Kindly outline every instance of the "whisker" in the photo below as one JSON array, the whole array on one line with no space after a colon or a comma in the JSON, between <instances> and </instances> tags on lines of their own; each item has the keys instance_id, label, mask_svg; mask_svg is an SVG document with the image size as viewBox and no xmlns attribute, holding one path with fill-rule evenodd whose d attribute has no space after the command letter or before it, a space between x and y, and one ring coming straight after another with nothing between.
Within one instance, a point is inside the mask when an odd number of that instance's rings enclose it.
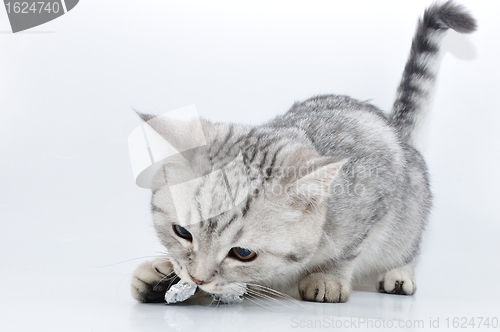
<instances>
[{"instance_id":1,"label":"whisker","mask_svg":"<svg viewBox=\"0 0 500 332\"><path fill-rule=\"evenodd\" d=\"M169 260L170 255L168 251L156 251L160 256L157 257L160 258L166 258L164 259Z\"/></svg>"},{"instance_id":2,"label":"whisker","mask_svg":"<svg viewBox=\"0 0 500 332\"><path fill-rule=\"evenodd\" d=\"M294 308L294 306L289 304L287 301L283 301L282 299L277 299L272 297L265 294L260 293L256 292L254 290L248 294L252 296L263 299L271 307L276 309L280 308L280 310L284 310L286 308Z\"/></svg>"},{"instance_id":3,"label":"whisker","mask_svg":"<svg viewBox=\"0 0 500 332\"><path fill-rule=\"evenodd\" d=\"M154 258L160 258L160 256L141 256L143 257L139 257L126 260L115 263L110 264L106 265L98 266L90 266L93 268L102 268L109 267L125 263L132 261L141 259Z\"/></svg>"},{"instance_id":4,"label":"whisker","mask_svg":"<svg viewBox=\"0 0 500 332\"><path fill-rule=\"evenodd\" d=\"M262 291L264 291L280 297L287 300L293 301L297 301L296 299L286 294L273 289L268 287L257 284L248 284L250 287L257 288Z\"/></svg>"},{"instance_id":5,"label":"whisker","mask_svg":"<svg viewBox=\"0 0 500 332\"><path fill-rule=\"evenodd\" d=\"M133 272L131 272L127 274L122 278L121 278L116 287L116 291L118 294L118 289L123 281L127 278L130 278L133 274Z\"/></svg>"},{"instance_id":6,"label":"whisker","mask_svg":"<svg viewBox=\"0 0 500 332\"><path fill-rule=\"evenodd\" d=\"M268 295L261 293L258 292L254 290L249 290L248 293L249 294L253 295L257 297L259 296L263 299L270 300L281 304L281 301L278 299L272 297Z\"/></svg>"},{"instance_id":7,"label":"whisker","mask_svg":"<svg viewBox=\"0 0 500 332\"><path fill-rule=\"evenodd\" d=\"M259 303L253 300L249 297L247 299L251 302L259 306L261 306Z\"/></svg>"},{"instance_id":8,"label":"whisker","mask_svg":"<svg viewBox=\"0 0 500 332\"><path fill-rule=\"evenodd\" d=\"M171 272L166 275L161 279L157 282L153 288L157 287L157 286L165 280L166 280L175 279L176 276L174 274L173 276L174 272L174 271ZM168 288L166 289L170 288L173 281L173 280L172 281Z\"/></svg>"},{"instance_id":9,"label":"whisker","mask_svg":"<svg viewBox=\"0 0 500 332\"><path fill-rule=\"evenodd\" d=\"M280 311L283 310L283 307L280 308L280 306L275 304L271 302L271 303L259 297L254 294L247 293L247 299L257 305L267 310L276 310Z\"/></svg>"},{"instance_id":10,"label":"whisker","mask_svg":"<svg viewBox=\"0 0 500 332\"><path fill-rule=\"evenodd\" d=\"M257 290L248 288L250 289L247 290L248 293L258 295L271 299L275 301L279 301L279 299L267 294L262 291Z\"/></svg>"},{"instance_id":11,"label":"whisker","mask_svg":"<svg viewBox=\"0 0 500 332\"><path fill-rule=\"evenodd\" d=\"M283 295L287 296L287 295L283 293L273 289L269 287L268 287L258 284L249 283L248 285L252 288L258 288L265 291L278 295Z\"/></svg>"},{"instance_id":12,"label":"whisker","mask_svg":"<svg viewBox=\"0 0 500 332\"><path fill-rule=\"evenodd\" d=\"M170 289L176 279L177 275L173 275L175 276L172 276L168 287L166 288L169 289Z\"/></svg>"},{"instance_id":13,"label":"whisker","mask_svg":"<svg viewBox=\"0 0 500 332\"><path fill-rule=\"evenodd\" d=\"M281 305L292 308L298 307L303 309L304 307L301 302L294 298L286 294L265 286L256 284L248 284L249 287L247 289L248 293L252 293L254 295L258 294L259 296L267 299L277 301Z\"/></svg>"},{"instance_id":14,"label":"whisker","mask_svg":"<svg viewBox=\"0 0 500 332\"><path fill-rule=\"evenodd\" d=\"M208 305L208 307L211 307L212 305L215 301L212 297L212 299L211 301ZM214 309L216 308L211 308Z\"/></svg>"}]
</instances>

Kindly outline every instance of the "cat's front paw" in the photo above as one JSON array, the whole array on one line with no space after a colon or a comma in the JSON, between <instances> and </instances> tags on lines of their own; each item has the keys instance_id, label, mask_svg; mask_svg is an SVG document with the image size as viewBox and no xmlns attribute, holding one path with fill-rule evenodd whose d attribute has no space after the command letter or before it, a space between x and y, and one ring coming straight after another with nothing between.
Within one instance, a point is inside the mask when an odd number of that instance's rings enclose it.
<instances>
[{"instance_id":1,"label":"cat's front paw","mask_svg":"<svg viewBox=\"0 0 500 332\"><path fill-rule=\"evenodd\" d=\"M415 293L416 289L416 285L415 280L412 273L402 268L397 268L378 276L377 290L381 293L386 293L402 295L411 295Z\"/></svg>"},{"instance_id":2,"label":"cat's front paw","mask_svg":"<svg viewBox=\"0 0 500 332\"><path fill-rule=\"evenodd\" d=\"M351 285L349 281L344 281L333 275L322 273L314 273L303 277L299 284L299 290L301 298L307 301L341 303L345 302L349 299L351 292Z\"/></svg>"},{"instance_id":3,"label":"cat's front paw","mask_svg":"<svg viewBox=\"0 0 500 332\"><path fill-rule=\"evenodd\" d=\"M174 279L178 277L173 272L173 265L165 258L158 258L152 261L146 261L139 265L133 274L131 282L131 293L134 299L140 302L152 302L156 303L165 301L164 298L166 292L169 286L176 283Z\"/></svg>"}]
</instances>

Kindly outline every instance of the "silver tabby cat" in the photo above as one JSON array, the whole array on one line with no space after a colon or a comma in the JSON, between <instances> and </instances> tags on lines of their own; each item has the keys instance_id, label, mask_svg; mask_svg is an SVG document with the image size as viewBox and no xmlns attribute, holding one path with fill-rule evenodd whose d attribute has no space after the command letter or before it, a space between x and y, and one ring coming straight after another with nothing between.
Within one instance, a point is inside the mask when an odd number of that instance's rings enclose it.
<instances>
[{"instance_id":1,"label":"silver tabby cat","mask_svg":"<svg viewBox=\"0 0 500 332\"><path fill-rule=\"evenodd\" d=\"M260 285L282 291L304 300L320 302L344 302L349 299L354 278L366 275L379 275L376 287L381 292L410 295L416 291L414 275L422 234L427 221L431 204L431 195L425 162L414 146L416 128L427 106L430 89L433 85L440 41L449 28L461 33L470 33L476 29L475 21L460 5L450 2L430 6L419 22L392 111L386 114L369 103L338 95L322 95L294 104L288 112L260 126L212 123L201 120L207 146L184 151L181 158L170 158L153 180L152 212L155 228L162 243L167 249L165 256L141 264L134 273L131 287L133 298L143 302L161 302L173 276L193 285L210 294L225 294ZM189 122L169 122L147 115L141 117L180 152L198 135ZM233 188L250 187L249 193L231 209L223 209L228 184ZM200 177L196 188L182 190L175 205L169 185ZM226 171L223 176L205 177L236 159L238 155L242 156L244 171Z\"/></svg>"}]
</instances>

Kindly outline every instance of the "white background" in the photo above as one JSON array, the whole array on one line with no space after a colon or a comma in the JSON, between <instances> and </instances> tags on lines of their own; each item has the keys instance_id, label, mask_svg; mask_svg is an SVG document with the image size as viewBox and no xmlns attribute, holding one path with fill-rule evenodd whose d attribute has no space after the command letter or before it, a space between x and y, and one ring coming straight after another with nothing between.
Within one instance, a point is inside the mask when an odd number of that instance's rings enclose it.
<instances>
[{"instance_id":1,"label":"white background","mask_svg":"<svg viewBox=\"0 0 500 332\"><path fill-rule=\"evenodd\" d=\"M12 35L5 10L0 8L0 325L2 331L145 331L189 330L198 327L223 330L236 323L239 330L296 330L294 326L331 317L409 320L440 318L440 327L446 327L446 317L500 316L499 255L500 153L499 59L500 1L461 0L478 20L479 30L469 37L450 32L443 42L442 62L423 150L429 166L435 203L417 274L418 292L413 298L356 291L348 304L293 304L291 309L282 304L255 306L250 303L234 307L175 306L136 304L127 290L131 271L144 259L157 255L162 249L153 232L149 209L150 192L135 185L129 163L127 136L140 123L130 107L160 113L195 103L201 116L212 120L258 124L286 111L294 101L325 93L346 94L362 100L370 100L381 109L390 110L418 18L432 1L237 1L83 0L69 13L47 24Z\"/></svg>"}]
</instances>

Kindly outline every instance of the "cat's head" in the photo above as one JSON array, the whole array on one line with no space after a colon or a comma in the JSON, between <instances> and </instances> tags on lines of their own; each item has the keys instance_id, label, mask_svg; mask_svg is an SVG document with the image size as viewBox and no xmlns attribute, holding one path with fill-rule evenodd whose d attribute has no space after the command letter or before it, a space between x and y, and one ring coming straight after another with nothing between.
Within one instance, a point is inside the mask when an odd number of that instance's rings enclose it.
<instances>
[{"instance_id":1,"label":"cat's head","mask_svg":"<svg viewBox=\"0 0 500 332\"><path fill-rule=\"evenodd\" d=\"M300 131L294 130L214 124L202 120L203 133L207 146L189 150L168 159L154 178L152 204L154 224L161 242L165 245L176 274L183 280L192 284L196 283L206 292L219 294L232 293L249 283L266 283L286 281L301 272L316 250L322 236L328 198L328 189L344 162L319 155ZM197 137L192 124L176 122L172 125L158 121L151 126L179 151Z\"/></svg>"}]
</instances>

